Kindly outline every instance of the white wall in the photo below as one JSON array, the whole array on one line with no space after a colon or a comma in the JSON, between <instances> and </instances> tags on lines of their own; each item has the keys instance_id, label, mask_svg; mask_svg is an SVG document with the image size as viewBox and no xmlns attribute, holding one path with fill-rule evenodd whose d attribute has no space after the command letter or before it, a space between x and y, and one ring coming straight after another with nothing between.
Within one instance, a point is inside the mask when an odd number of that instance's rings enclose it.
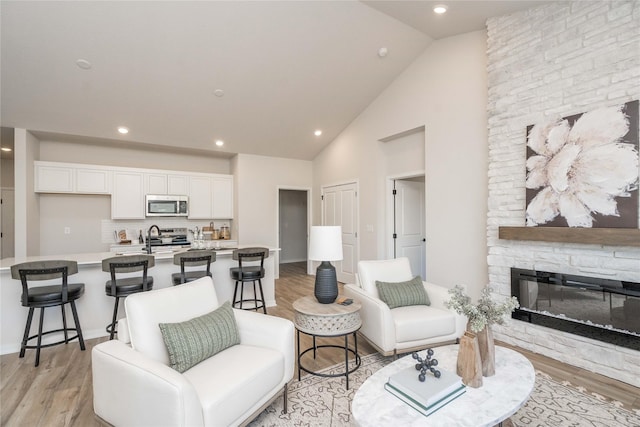
<instances>
[{"instance_id":1,"label":"white wall","mask_svg":"<svg viewBox=\"0 0 640 427\"><path fill-rule=\"evenodd\" d=\"M14 165L15 187L15 257L39 255L40 233L39 219L40 213L38 199L33 191L34 185L34 161L39 159L39 141L30 133L24 129L15 128L14 133Z\"/></svg>"},{"instance_id":2,"label":"white wall","mask_svg":"<svg viewBox=\"0 0 640 427\"><path fill-rule=\"evenodd\" d=\"M459 283L466 283L472 292L478 292L487 282L485 220L487 200L486 61L486 32L478 31L434 42L331 144L314 161L314 192L323 185L358 180L360 187L360 259L378 259L385 258L386 176L415 170L414 158L421 153L407 152L404 158L406 171L401 169L402 159L396 159L391 166L386 159L388 146L378 140L424 126L426 143L425 150L427 269L427 280L450 287ZM320 224L319 205L314 205L314 224ZM367 231L367 225L373 225L373 231Z\"/></svg>"},{"instance_id":3,"label":"white wall","mask_svg":"<svg viewBox=\"0 0 640 427\"><path fill-rule=\"evenodd\" d=\"M618 105L640 98L640 4L636 1L591 1L558 2L508 16L488 19L489 121L489 208L487 226L489 253L488 262L492 288L504 295L510 295L510 267L640 282L640 248L548 242L521 242L498 239L498 226L525 226L526 127L553 115L564 117L589 111L599 107ZM510 321L507 326L495 328L497 338L570 364L640 386L640 352L518 321Z\"/></svg>"},{"instance_id":4,"label":"white wall","mask_svg":"<svg viewBox=\"0 0 640 427\"><path fill-rule=\"evenodd\" d=\"M406 135L402 135L388 139L385 143L380 145L381 153L385 160L386 170L387 176L394 177L407 174L409 172L424 172L425 160L425 134L424 127Z\"/></svg>"},{"instance_id":5,"label":"white wall","mask_svg":"<svg viewBox=\"0 0 640 427\"><path fill-rule=\"evenodd\" d=\"M235 212L234 226L238 226L238 239L240 244L259 244L276 247L278 243L278 216L278 195L279 187L294 188L310 188L312 184L312 163L308 161L279 158L242 154L238 154L234 160L234 171L236 186L235 200L237 204Z\"/></svg>"},{"instance_id":6,"label":"white wall","mask_svg":"<svg viewBox=\"0 0 640 427\"><path fill-rule=\"evenodd\" d=\"M59 254L101 252L109 250L109 245L102 242L102 221L106 216L110 217L110 196L98 195L46 194L39 194L40 211L44 214L40 217L40 255L54 255ZM71 232L64 235L64 227L69 227Z\"/></svg>"},{"instance_id":7,"label":"white wall","mask_svg":"<svg viewBox=\"0 0 640 427\"><path fill-rule=\"evenodd\" d=\"M198 172L227 174L231 173L230 159L208 156L201 153L192 153L177 149L172 150L162 147L152 147L148 148L133 146L128 146L125 141L119 146L111 144L101 144L90 139L84 142L66 142L42 140L40 144L40 160L113 166L143 168Z\"/></svg>"}]
</instances>

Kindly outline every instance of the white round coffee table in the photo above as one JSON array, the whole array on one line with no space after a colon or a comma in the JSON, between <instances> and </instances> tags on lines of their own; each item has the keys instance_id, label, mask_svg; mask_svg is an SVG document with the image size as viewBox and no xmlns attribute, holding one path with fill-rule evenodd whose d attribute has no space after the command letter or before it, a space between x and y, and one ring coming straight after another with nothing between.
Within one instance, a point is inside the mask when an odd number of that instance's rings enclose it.
<instances>
[{"instance_id":1,"label":"white round coffee table","mask_svg":"<svg viewBox=\"0 0 640 427\"><path fill-rule=\"evenodd\" d=\"M493 426L500 423L512 415L524 405L533 390L535 381L535 371L530 361L518 352L502 347L496 346L496 375L489 377L483 377L483 386L479 388L467 387L466 392L431 415L425 416L418 412L384 389L384 385L391 374L415 364L415 360L409 354L381 369L366 380L356 393L352 402L351 412L357 425L364 426L441 426L445 427L480 426ZM455 372L459 345L449 345L441 347L434 347L434 357L438 360L440 368Z\"/></svg>"}]
</instances>

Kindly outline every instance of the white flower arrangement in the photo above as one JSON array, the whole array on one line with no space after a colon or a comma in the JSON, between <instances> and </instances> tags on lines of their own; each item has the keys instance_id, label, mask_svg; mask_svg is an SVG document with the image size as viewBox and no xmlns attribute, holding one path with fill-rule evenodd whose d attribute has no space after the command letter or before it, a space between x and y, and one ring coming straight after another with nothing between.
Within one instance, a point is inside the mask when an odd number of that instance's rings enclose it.
<instances>
[{"instance_id":1,"label":"white flower arrangement","mask_svg":"<svg viewBox=\"0 0 640 427\"><path fill-rule=\"evenodd\" d=\"M468 318L471 331L477 333L481 331L487 326L493 324L503 324L505 315L511 313L520 306L517 298L513 296L506 300L501 304L496 303L491 297L492 289L488 286L484 288L481 293L481 297L475 305L471 303L471 298L465 293L465 289L461 285L457 285L448 291L452 298L444 304L447 307Z\"/></svg>"}]
</instances>

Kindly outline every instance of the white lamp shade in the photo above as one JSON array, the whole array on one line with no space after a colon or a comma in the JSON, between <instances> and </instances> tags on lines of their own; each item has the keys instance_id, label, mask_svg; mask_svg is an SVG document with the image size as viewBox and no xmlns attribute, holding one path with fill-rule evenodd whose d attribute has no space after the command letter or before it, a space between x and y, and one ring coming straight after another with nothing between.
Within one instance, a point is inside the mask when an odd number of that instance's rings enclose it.
<instances>
[{"instance_id":1,"label":"white lamp shade","mask_svg":"<svg viewBox=\"0 0 640 427\"><path fill-rule=\"evenodd\" d=\"M309 259L316 261L338 261L343 259L341 226L312 226L310 232Z\"/></svg>"}]
</instances>

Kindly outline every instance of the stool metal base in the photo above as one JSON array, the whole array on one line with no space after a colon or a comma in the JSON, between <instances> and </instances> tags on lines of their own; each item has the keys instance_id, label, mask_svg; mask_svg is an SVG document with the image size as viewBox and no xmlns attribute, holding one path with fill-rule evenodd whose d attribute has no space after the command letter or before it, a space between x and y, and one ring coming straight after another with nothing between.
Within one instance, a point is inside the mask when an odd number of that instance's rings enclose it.
<instances>
[{"instance_id":1,"label":"stool metal base","mask_svg":"<svg viewBox=\"0 0 640 427\"><path fill-rule=\"evenodd\" d=\"M66 344L75 339L78 339L80 345L81 351L85 351L85 345L74 301L67 302L71 305L75 328L67 328L66 316L64 308L64 303L61 307L62 312L63 328L56 329L43 332L44 309L47 307L30 307L20 351L19 358L24 358L27 349L36 349L35 367L39 366L40 354L40 349L62 344ZM35 308L40 308L39 328L37 334L29 336ZM42 336L60 332L64 332L64 339L52 343L42 344ZM28 345L29 341L37 339L36 345ZM69 332L75 332L75 335L69 337Z\"/></svg>"}]
</instances>

